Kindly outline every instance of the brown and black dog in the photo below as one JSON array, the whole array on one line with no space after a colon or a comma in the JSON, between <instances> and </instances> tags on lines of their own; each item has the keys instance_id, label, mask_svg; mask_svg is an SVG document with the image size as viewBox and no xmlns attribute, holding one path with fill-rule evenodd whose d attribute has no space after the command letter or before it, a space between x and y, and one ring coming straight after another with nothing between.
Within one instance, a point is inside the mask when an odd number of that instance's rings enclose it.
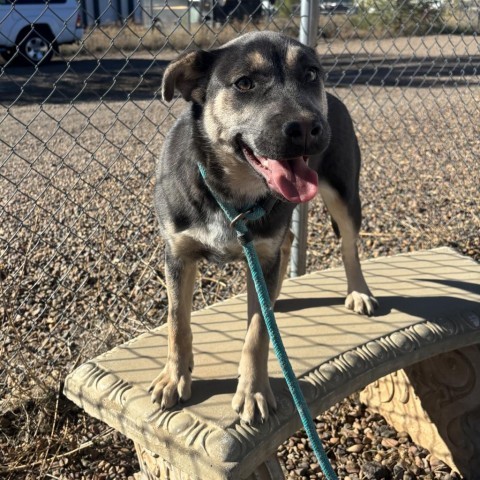
<instances>
[{"instance_id":1,"label":"brown and black dog","mask_svg":"<svg viewBox=\"0 0 480 480\"><path fill-rule=\"evenodd\" d=\"M334 230L342 239L342 252L348 283L346 307L359 313L371 315L377 304L364 279L358 258L356 242L361 220L361 209L358 187L360 164L360 152L350 116L342 102L325 92L322 69L315 51L286 36L270 32L258 32L244 35L212 51L198 51L185 54L168 66L163 77L163 99L171 101L176 90L191 104L178 120L167 136L156 170L155 207L162 234L166 242L165 260L168 295L168 360L163 370L151 385L152 400L165 409L191 397L191 375L194 363L190 322L192 298L198 260L206 259L221 263L243 259L242 250L236 234L202 179L197 164L204 166L209 184L223 201L240 211L251 205L268 200L272 206L266 217L248 223L262 267L272 301L276 299L287 264L292 236L289 229L292 212L297 203L308 201L320 192L331 216ZM269 341L251 279L248 274L248 328L240 362L238 387L231 404L245 422L252 423L258 414L263 422L277 403L270 387L267 367Z\"/></svg>"}]
</instances>

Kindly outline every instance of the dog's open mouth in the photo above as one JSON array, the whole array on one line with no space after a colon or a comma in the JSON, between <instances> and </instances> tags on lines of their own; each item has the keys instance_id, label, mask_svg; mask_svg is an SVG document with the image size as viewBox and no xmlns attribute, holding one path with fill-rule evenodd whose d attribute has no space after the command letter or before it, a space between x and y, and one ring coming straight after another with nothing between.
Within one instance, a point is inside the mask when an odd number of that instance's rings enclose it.
<instances>
[{"instance_id":1,"label":"dog's open mouth","mask_svg":"<svg viewBox=\"0 0 480 480\"><path fill-rule=\"evenodd\" d=\"M241 144L242 150L245 157L255 170L263 176L271 189L282 196L288 201L296 203L306 202L312 199L316 195L318 188L318 177L316 172L307 166L308 156L303 156L282 160L278 160L255 154L247 145Z\"/></svg>"}]
</instances>

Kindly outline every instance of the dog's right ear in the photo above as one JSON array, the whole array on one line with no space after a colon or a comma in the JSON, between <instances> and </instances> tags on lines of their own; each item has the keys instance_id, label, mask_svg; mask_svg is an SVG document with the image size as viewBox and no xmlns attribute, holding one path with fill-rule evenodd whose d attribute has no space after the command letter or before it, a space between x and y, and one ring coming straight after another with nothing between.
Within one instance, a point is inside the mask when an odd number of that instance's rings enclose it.
<instances>
[{"instance_id":1,"label":"dog's right ear","mask_svg":"<svg viewBox=\"0 0 480 480\"><path fill-rule=\"evenodd\" d=\"M208 77L214 62L215 53L200 50L198 51L190 52L182 55L168 66L164 73L162 85L162 96L164 100L168 102L172 100L175 90L179 91L183 98L188 101L193 101L202 104L204 102L206 86L208 82Z\"/></svg>"}]
</instances>

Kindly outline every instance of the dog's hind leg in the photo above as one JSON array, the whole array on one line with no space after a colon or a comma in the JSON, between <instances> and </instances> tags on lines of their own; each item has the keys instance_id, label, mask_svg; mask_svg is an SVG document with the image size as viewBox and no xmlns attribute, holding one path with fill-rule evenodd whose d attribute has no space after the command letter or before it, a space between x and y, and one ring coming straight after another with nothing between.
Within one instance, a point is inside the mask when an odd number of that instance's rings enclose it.
<instances>
[{"instance_id":1,"label":"dog's hind leg","mask_svg":"<svg viewBox=\"0 0 480 480\"><path fill-rule=\"evenodd\" d=\"M335 189L325 182L320 182L319 187L320 192L326 206L334 222L338 229L341 239L341 252L347 279L348 288L345 306L349 309L361 314L373 315L374 310L378 307L378 303L370 291L364 278L359 260L357 246L357 241L360 221L355 221L347 205Z\"/></svg>"},{"instance_id":2,"label":"dog's hind leg","mask_svg":"<svg viewBox=\"0 0 480 480\"><path fill-rule=\"evenodd\" d=\"M193 292L197 269L196 262L179 258L173 255L167 246L165 257L165 271L168 299L168 353L167 362L163 370L153 381L149 390L153 402L159 403L162 409L169 408L178 402L188 400L191 395L191 374L193 367L192 334L190 323Z\"/></svg>"},{"instance_id":3,"label":"dog's hind leg","mask_svg":"<svg viewBox=\"0 0 480 480\"><path fill-rule=\"evenodd\" d=\"M239 366L239 379L236 393L232 401L232 407L239 413L242 420L249 424L254 423L256 411L259 412L262 423L269 417L269 409L276 410L276 401L270 386L268 370L269 336L261 312L253 281L249 271L247 277L248 317L248 327ZM279 281L280 255L267 265L261 264L271 301L274 302Z\"/></svg>"}]
</instances>

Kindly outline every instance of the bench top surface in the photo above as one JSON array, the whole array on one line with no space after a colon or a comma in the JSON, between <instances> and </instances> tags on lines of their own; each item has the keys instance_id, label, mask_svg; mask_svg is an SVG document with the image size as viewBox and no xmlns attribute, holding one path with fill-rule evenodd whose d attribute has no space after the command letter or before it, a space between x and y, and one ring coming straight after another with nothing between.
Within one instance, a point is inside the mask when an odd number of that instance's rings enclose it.
<instances>
[{"instance_id":1,"label":"bench top surface","mask_svg":"<svg viewBox=\"0 0 480 480\"><path fill-rule=\"evenodd\" d=\"M277 320L286 349L313 413L318 414L339 400L381 376L444 351L480 342L480 265L448 248L439 249L365 261L362 266L369 285L381 305L374 317L361 316L347 311L344 306L346 282L343 268L332 269L285 281L275 308ZM193 476L209 478L234 478L246 476L265 455L273 453L278 445L299 427L300 423L295 413L277 361L271 350L268 368L279 409L264 426L250 427L240 422L230 405L236 386L237 369L246 329L246 295L241 295L192 314L193 344L195 359L191 401L165 413L151 403L147 391L149 384L163 366L167 355L166 324L81 365L66 378L65 394L92 415L101 419Z\"/></svg>"}]
</instances>

